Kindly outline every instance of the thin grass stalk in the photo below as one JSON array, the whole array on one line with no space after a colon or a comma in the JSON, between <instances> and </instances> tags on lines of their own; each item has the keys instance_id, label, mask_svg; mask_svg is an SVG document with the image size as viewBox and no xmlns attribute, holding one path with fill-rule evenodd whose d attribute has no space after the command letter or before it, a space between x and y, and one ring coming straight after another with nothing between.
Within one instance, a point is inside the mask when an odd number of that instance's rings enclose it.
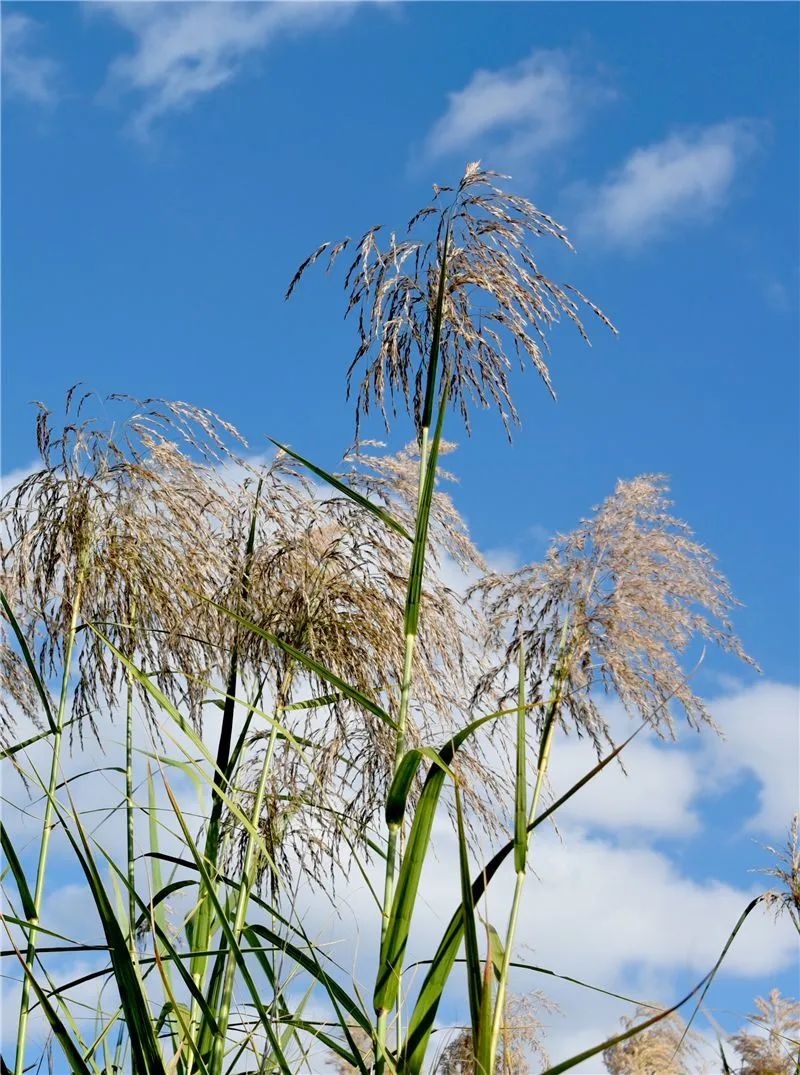
<instances>
[{"instance_id":1,"label":"thin grass stalk","mask_svg":"<svg viewBox=\"0 0 800 1075\"><path fill-rule=\"evenodd\" d=\"M411 665L418 628L429 519L438 458L438 453L449 395L450 373L445 370L435 433L428 456L423 493L421 497L409 578L405 618L406 628L406 659L408 663L408 689L405 693L405 709L401 714L403 721L398 718L394 767L395 775L405 756L406 743L405 732L411 683ZM384 905L382 922L381 975L385 964L385 946L389 939L387 927L397 895L395 891L398 845L404 813L389 825ZM386 1034L389 1012L398 1002L402 968L398 962L392 973L397 977L398 989L391 1007L377 1007L376 1060L376 1075L382 1075L386 1058Z\"/></svg>"},{"instance_id":2,"label":"thin grass stalk","mask_svg":"<svg viewBox=\"0 0 800 1075\"><path fill-rule=\"evenodd\" d=\"M540 797L548 769L550 753L561 699L561 693L564 681L569 620L567 616L563 626L559 649L559 656L554 677L552 697L546 712L537 767L537 773L524 840L524 855L515 844L515 860L516 878L499 977L497 996L491 1028L490 1047L486 1075L492 1075L501 1031L514 942L522 896L527 874L527 852L529 840L528 830L536 819ZM524 704L524 684L523 641L520 622L520 697L519 704L521 708ZM515 839L519 836L515 830Z\"/></svg>"},{"instance_id":3,"label":"thin grass stalk","mask_svg":"<svg viewBox=\"0 0 800 1075\"><path fill-rule=\"evenodd\" d=\"M233 735L233 724L236 701L239 659L239 634L241 627L237 624L231 653L212 790L212 801L205 850L206 861L210 864L210 875L215 879L219 854L219 832L223 806L223 797L227 784L228 768ZM255 544L258 506L262 490L262 480L258 481L245 551L244 569L239 596L239 609L244 613L249 590L250 572ZM208 950L212 929L213 913L210 900L201 888L199 913L193 939L193 947L198 953ZM192 978L201 991L208 962L208 956L198 956L192 966ZM192 1035L200 1022L199 1003L193 998L191 1003L189 1024ZM186 1075L191 1075L192 1066L190 1058Z\"/></svg>"},{"instance_id":4,"label":"thin grass stalk","mask_svg":"<svg viewBox=\"0 0 800 1075\"><path fill-rule=\"evenodd\" d=\"M136 916L135 885L135 859L134 830L135 826L133 792L133 744L134 722L134 701L135 693L133 677L128 669L126 675L126 802L128 890L129 940L131 952L134 953L135 943L134 935ZM135 609L131 613L132 627L135 619Z\"/></svg>"},{"instance_id":5,"label":"thin grass stalk","mask_svg":"<svg viewBox=\"0 0 800 1075\"><path fill-rule=\"evenodd\" d=\"M404 663L395 742L393 771L397 772L397 767L406 750L406 732L413 674L413 662L418 626L418 611L413 615L415 601L415 560L420 576L423 571L427 541L427 516L422 509L426 480L435 480L436 457L429 458L429 439L434 409L445 299L447 259L450 235L449 221L444 236L427 376L426 390L419 445L420 459L420 476L415 538L406 602ZM381 948L384 942L394 896L401 825L389 827L381 927ZM376 1050L376 1074L381 1075L384 1069L388 1012L380 1011L378 1015ZM442 399L438 423L440 432L446 405L446 390ZM428 478L428 469L432 465L435 473Z\"/></svg>"},{"instance_id":6,"label":"thin grass stalk","mask_svg":"<svg viewBox=\"0 0 800 1075\"><path fill-rule=\"evenodd\" d=\"M134 810L133 803L133 740L134 708L134 687L131 674L127 671L126 676L126 810L127 836L127 869L129 885L128 900L129 942L132 954L135 947L134 933L136 913L134 892L135 888Z\"/></svg>"},{"instance_id":7,"label":"thin grass stalk","mask_svg":"<svg viewBox=\"0 0 800 1075\"><path fill-rule=\"evenodd\" d=\"M227 959L221 994L218 1021L218 1032L214 1038L209 1069L210 1075L219 1075L223 1065L225 1042L230 1016L236 968L236 961L231 950ZM272 727L251 813L252 828L257 831L264 803L278 732L277 718L288 701L294 666L290 665L285 674L278 695L276 710L276 722ZM249 833L236 904L232 931L234 943L238 946L244 931L251 891L256 883L256 865L257 847L253 835Z\"/></svg>"},{"instance_id":8,"label":"thin grass stalk","mask_svg":"<svg viewBox=\"0 0 800 1075\"><path fill-rule=\"evenodd\" d=\"M41 841L33 899L33 916L30 921L33 926L38 925L42 904L54 809L54 800L60 768L62 740L69 694L72 660L76 638L83 586L83 568L81 566L75 589L64 655L64 663L59 703L56 716L50 774L43 821ZM15 1061L14 1075L22 1075L25 1068L25 1050L30 1008L30 995L36 949L37 930L31 929L29 934L24 966L25 971L22 985L18 1023L18 1034Z\"/></svg>"}]
</instances>

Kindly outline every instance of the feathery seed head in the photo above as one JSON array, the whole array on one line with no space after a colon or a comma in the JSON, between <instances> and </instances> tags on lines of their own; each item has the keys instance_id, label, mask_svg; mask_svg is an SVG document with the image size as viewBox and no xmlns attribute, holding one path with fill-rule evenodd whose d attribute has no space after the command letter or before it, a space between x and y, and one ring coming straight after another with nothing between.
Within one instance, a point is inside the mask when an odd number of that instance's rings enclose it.
<instances>
[{"instance_id":1,"label":"feathery seed head","mask_svg":"<svg viewBox=\"0 0 800 1075\"><path fill-rule=\"evenodd\" d=\"M687 1034L684 1020L676 1013L672 1013L654 1026L604 1051L603 1058L607 1071L612 1075L682 1075L688 1070L695 1070L695 1064L700 1058L696 1043L698 1039L691 1031ZM639 1005L633 1015L620 1020L626 1030L654 1015L656 1006Z\"/></svg>"},{"instance_id":2,"label":"feathery seed head","mask_svg":"<svg viewBox=\"0 0 800 1075\"><path fill-rule=\"evenodd\" d=\"M569 716L579 732L587 732L599 748L609 731L593 697L597 687L616 695L628 711L648 720L659 733L674 733L667 705L674 699L683 709L692 727L713 723L704 703L690 688L678 659L695 636L711 641L751 664L732 628L729 615L736 602L708 550L695 541L687 525L672 515L664 476L646 475L618 483L615 493L571 533L558 537L542 563L529 565L509 575L490 575L474 588L486 611L494 645L503 651L502 659L479 683L476 698L496 687L503 694L503 679L516 664L521 637L533 692L553 676L560 662L563 681L563 713ZM520 625L510 643L505 643L505 628L519 619ZM567 640L565 652L559 653L566 624Z\"/></svg>"},{"instance_id":3,"label":"feathery seed head","mask_svg":"<svg viewBox=\"0 0 800 1075\"><path fill-rule=\"evenodd\" d=\"M182 403L109 397L95 415L89 415L91 393L76 400L74 389L67 394L65 424L55 435L48 410L40 403L36 431L43 466L7 493L0 503L0 531L3 535L3 588L33 649L43 680L47 681L64 661L73 614L81 624L93 623L125 656L134 657L170 697L186 696L195 712L201 698L192 684L208 675L209 653L188 628L203 614L193 590L206 591L222 568L216 534L225 515L225 496L211 465L230 455L226 439L242 439L211 412ZM91 720L99 705L113 706L122 670L105 642L87 627L79 632L73 715ZM137 407L106 428L101 423L109 404ZM5 699L16 701L31 718L37 713L18 689ZM16 660L3 639L3 669L14 666ZM12 719L10 705L4 704L4 717ZM175 441L199 458L190 458Z\"/></svg>"},{"instance_id":4,"label":"feathery seed head","mask_svg":"<svg viewBox=\"0 0 800 1075\"><path fill-rule=\"evenodd\" d=\"M572 249L563 227L524 198L503 191L495 182L509 177L485 170L476 162L469 164L457 188L434 186L434 201L412 216L402 237L392 232L383 246L379 241L380 226L370 228L357 243L343 283L348 297L346 314L357 316L359 345L348 372L348 394L358 369L361 379L357 390L356 423L375 406L388 424L387 405L394 411L398 397L413 414L418 432L421 428L427 369L433 337L442 261L446 253L443 322L440 345L443 363L451 374L451 390L469 430L469 405L497 406L507 430L519 420L511 395L508 375L514 363L533 365L552 394L547 332L565 316L589 342L580 314L585 306L615 332L609 319L577 289L557 284L541 272L531 241L550 236ZM328 271L351 242L349 238L336 244L324 243L299 267L286 294L288 298L307 269L326 254ZM428 238L416 238L419 227L428 227Z\"/></svg>"},{"instance_id":5,"label":"feathery seed head","mask_svg":"<svg viewBox=\"0 0 800 1075\"><path fill-rule=\"evenodd\" d=\"M800 1003L792 999L782 997L777 989L773 989L768 998L756 997L755 1004L757 1011L749 1018L763 1033L755 1033L743 1029L729 1040L742 1058L741 1075L795 1075L800 1044Z\"/></svg>"}]
</instances>

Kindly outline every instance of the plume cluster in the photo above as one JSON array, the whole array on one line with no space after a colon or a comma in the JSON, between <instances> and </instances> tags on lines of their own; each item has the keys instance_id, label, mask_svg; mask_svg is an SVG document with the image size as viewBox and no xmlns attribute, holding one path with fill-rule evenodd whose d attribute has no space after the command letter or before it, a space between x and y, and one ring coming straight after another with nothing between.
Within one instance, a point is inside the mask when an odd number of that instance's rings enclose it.
<instances>
[{"instance_id":1,"label":"plume cluster","mask_svg":"<svg viewBox=\"0 0 800 1075\"><path fill-rule=\"evenodd\" d=\"M757 997L755 1001L756 1011L750 1018L759 1031L742 1030L729 1040L741 1057L740 1075L795 1075L800 1057L800 1004L793 1000L782 997L777 989L773 989L768 998Z\"/></svg>"},{"instance_id":2,"label":"plume cluster","mask_svg":"<svg viewBox=\"0 0 800 1075\"><path fill-rule=\"evenodd\" d=\"M696 1038L690 1031L687 1035L685 1021L676 1013L672 1013L660 1022L640 1033L619 1043L604 1051L603 1060L610 1075L683 1075L688 1070L693 1070L699 1059ZM637 1006L633 1015L622 1018L623 1027L627 1030L654 1015L653 1006Z\"/></svg>"},{"instance_id":3,"label":"plume cluster","mask_svg":"<svg viewBox=\"0 0 800 1075\"><path fill-rule=\"evenodd\" d=\"M494 1069L497 1075L527 1075L531 1070L531 1061L535 1059L544 1067L548 1067L549 1059L542 1043L543 1026L540 1016L543 1010L553 1011L554 1006L543 994L535 992L523 995L513 994L507 997ZM465 1028L454 1035L441 1052L434 1069L434 1075L476 1075L472 1029Z\"/></svg>"},{"instance_id":4,"label":"plume cluster","mask_svg":"<svg viewBox=\"0 0 800 1075\"><path fill-rule=\"evenodd\" d=\"M180 403L112 397L102 403L106 412L128 407L108 429L99 423L107 414L87 416L91 394L77 398L73 389L67 396L64 429L54 432L49 411L40 404L36 431L42 466L0 500L0 533L2 537L2 587L19 620L45 683L65 660L71 621L94 624L125 656L136 657L169 697L181 697L197 716L201 693L196 685L209 675L209 653L196 633L186 628L204 614L196 591L207 592L223 571L223 556L217 535L227 500L211 465L231 456L230 442L242 442L235 430L211 412ZM121 669L104 640L87 628L80 633L73 698L73 718L92 721L99 707L114 708ZM20 662L9 642L5 620L2 647L3 711L6 733L13 725L15 704L34 722L39 715L35 699L21 686L29 677L13 675Z\"/></svg>"},{"instance_id":5,"label":"plume cluster","mask_svg":"<svg viewBox=\"0 0 800 1075\"><path fill-rule=\"evenodd\" d=\"M777 915L787 913L800 934L800 847L798 843L798 825L800 821L800 815L794 815L784 849L768 848L775 860L774 865L761 871L779 881L779 886L765 894L765 903Z\"/></svg>"},{"instance_id":6,"label":"plume cluster","mask_svg":"<svg viewBox=\"0 0 800 1075\"><path fill-rule=\"evenodd\" d=\"M671 514L666 479L656 474L619 482L614 493L570 534L558 536L543 561L506 575L488 575L473 588L490 624L492 642L503 658L479 681L475 701L494 691L507 700L514 695L507 687L522 644L533 697L558 674L561 678L562 715L599 747L611 737L596 700L597 690L615 694L629 711L649 721L660 734L674 734L668 705L675 700L692 726L714 724L702 700L692 691L679 659L695 636L714 643L744 660L749 661L731 626L730 613L736 602L708 550L696 541L687 525ZM511 641L507 631L516 624Z\"/></svg>"},{"instance_id":7,"label":"plume cluster","mask_svg":"<svg viewBox=\"0 0 800 1075\"><path fill-rule=\"evenodd\" d=\"M469 429L469 405L496 406L507 429L519 420L510 392L509 374L514 362L534 367L551 393L548 331L565 316L588 342L580 311L585 306L613 330L609 319L579 291L568 285L559 285L542 273L531 242L550 237L572 250L563 227L524 198L504 191L495 182L509 177L485 170L476 162L468 165L458 187L434 186L434 200L413 215L400 237L393 231L382 246L378 238L383 226L371 227L355 245L343 280L347 299L346 315L357 316L359 344L348 372L348 390L358 375L356 422L374 406L387 422L387 405L394 409L398 398L412 414L419 430L443 261L446 268L440 354L451 376L451 392ZM326 255L328 271L352 244L348 237L337 243L323 243L301 265L288 288L287 299L309 267ZM421 228L428 228L427 237L416 237Z\"/></svg>"}]
</instances>

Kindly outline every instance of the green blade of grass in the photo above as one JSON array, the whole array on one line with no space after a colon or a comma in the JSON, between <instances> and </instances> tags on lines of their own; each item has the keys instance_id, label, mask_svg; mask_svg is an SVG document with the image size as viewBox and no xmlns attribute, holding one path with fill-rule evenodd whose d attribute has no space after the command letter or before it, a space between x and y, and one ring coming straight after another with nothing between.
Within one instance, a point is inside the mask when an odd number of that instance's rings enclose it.
<instances>
[{"instance_id":1,"label":"green blade of grass","mask_svg":"<svg viewBox=\"0 0 800 1075\"><path fill-rule=\"evenodd\" d=\"M92 950L99 950L98 946L85 946L73 939L48 929L37 922L32 922L4 912L0 911L0 919L27 931L45 935L65 942L71 951ZM104 950L107 946L101 946Z\"/></svg>"},{"instance_id":2,"label":"green blade of grass","mask_svg":"<svg viewBox=\"0 0 800 1075\"><path fill-rule=\"evenodd\" d=\"M331 474L316 465L286 446L270 437L269 440L279 449L297 461L328 484L374 515L391 529L409 541L413 540L407 530L388 512Z\"/></svg>"},{"instance_id":3,"label":"green blade of grass","mask_svg":"<svg viewBox=\"0 0 800 1075\"><path fill-rule=\"evenodd\" d=\"M134 963L125 937L114 914L92 854L88 838L77 814L73 810L73 817L80 841L76 840L59 809L62 825L84 873L109 946L115 981L119 989L121 1003L124 1010L135 1069L145 1075L167 1075L150 1015L148 1000Z\"/></svg>"},{"instance_id":4,"label":"green blade of grass","mask_svg":"<svg viewBox=\"0 0 800 1075\"><path fill-rule=\"evenodd\" d=\"M50 733L55 734L57 730L57 724L46 688L37 668L32 654L20 625L8 601L4 591L0 588L0 604L10 624L19 646L25 663L31 676L37 693L41 701L49 725Z\"/></svg>"},{"instance_id":5,"label":"green blade of grass","mask_svg":"<svg viewBox=\"0 0 800 1075\"><path fill-rule=\"evenodd\" d=\"M34 973L27 963L21 952L15 949L15 953L21 965L32 990L63 1053L73 1075L92 1075L92 1070L87 1064L71 1037L65 1025L42 989ZM9 1071L4 1062L3 1071Z\"/></svg>"},{"instance_id":6,"label":"green blade of grass","mask_svg":"<svg viewBox=\"0 0 800 1075\"><path fill-rule=\"evenodd\" d=\"M442 393L434 436L431 443L420 498L410 571L404 626L406 636L416 637L418 628L430 517L436 481L438 458L449 394L450 376L445 369Z\"/></svg>"},{"instance_id":7,"label":"green blade of grass","mask_svg":"<svg viewBox=\"0 0 800 1075\"><path fill-rule=\"evenodd\" d=\"M232 737L239 666L239 632L237 628L230 656L227 680L212 788L212 800L206 835L205 855L213 880L217 871L220 845L220 829L225 791L229 788ZM245 609L249 591L250 574L255 546L259 500L262 492L262 480L258 481L244 554L244 569L238 595L239 609ZM199 950L207 949L213 926L213 914L210 900L200 888L193 942ZM202 956L193 961L192 976L199 985L203 983L208 962ZM198 1009L194 1000L190 1012L190 1023L193 1029L198 1017Z\"/></svg>"},{"instance_id":8,"label":"green blade of grass","mask_svg":"<svg viewBox=\"0 0 800 1075\"><path fill-rule=\"evenodd\" d=\"M377 717L392 728L396 728L396 725L382 707L318 662L265 629L222 605L208 599L204 598L211 605L224 614L230 617L255 634L276 646L306 669L334 687L343 695Z\"/></svg>"},{"instance_id":9,"label":"green blade of grass","mask_svg":"<svg viewBox=\"0 0 800 1075\"><path fill-rule=\"evenodd\" d=\"M482 981L477 1033L473 1040L473 1050L475 1066L475 1075L492 1075L491 1039L492 1035L492 1020L494 1004L493 999L493 989L494 979L491 954L487 951L485 966Z\"/></svg>"},{"instance_id":10,"label":"green blade of grass","mask_svg":"<svg viewBox=\"0 0 800 1075\"><path fill-rule=\"evenodd\" d=\"M426 858L434 819L447 771L455 754L462 744L487 722L496 718L493 713L476 720L453 736L438 752L437 763L431 765L416 808L406 849L401 863L395 896L390 913L382 951L374 998L375 1010L389 1012L397 999L398 978L407 943L412 915L416 900L423 865Z\"/></svg>"},{"instance_id":11,"label":"green blade of grass","mask_svg":"<svg viewBox=\"0 0 800 1075\"><path fill-rule=\"evenodd\" d=\"M253 934L261 937L285 951L296 964L311 975L316 981L320 983L333 1001L344 1009L361 1029L372 1034L372 1024L359 1006L341 985L323 970L319 960L268 927L259 923L252 923L247 927Z\"/></svg>"},{"instance_id":12,"label":"green blade of grass","mask_svg":"<svg viewBox=\"0 0 800 1075\"><path fill-rule=\"evenodd\" d=\"M401 825L404 816L409 794L422 759L427 757L435 766L439 766L445 774L454 778L452 771L437 752L431 748L422 747L409 750L402 758L397 767L387 795L385 810L385 817L389 827Z\"/></svg>"},{"instance_id":13,"label":"green blade of grass","mask_svg":"<svg viewBox=\"0 0 800 1075\"><path fill-rule=\"evenodd\" d=\"M460 788L456 785L457 830L459 851L459 866L462 901L465 917L465 958L470 1012L473 1040L478 1039L481 1008L482 986L481 964L478 944L475 917L471 902L471 885L469 867L469 858Z\"/></svg>"},{"instance_id":14,"label":"green blade of grass","mask_svg":"<svg viewBox=\"0 0 800 1075\"><path fill-rule=\"evenodd\" d=\"M35 922L38 916L31 892L28 885L26 877L6 829L0 820L0 845L7 860L18 889L23 911L27 919L31 922Z\"/></svg>"},{"instance_id":15,"label":"green blade of grass","mask_svg":"<svg viewBox=\"0 0 800 1075\"><path fill-rule=\"evenodd\" d=\"M10 758L38 742L50 737L53 733L50 728L33 736L19 743L13 745L0 751L0 760L5 760ZM79 718L74 718L64 722L63 730L79 722Z\"/></svg>"},{"instance_id":16,"label":"green blade of grass","mask_svg":"<svg viewBox=\"0 0 800 1075\"><path fill-rule=\"evenodd\" d=\"M460 905L452 916L420 989L409 1023L405 1042L401 1054L400 1071L405 1075L420 1075L442 993L451 973L463 937L464 923L463 909ZM542 812L528 828L528 833L541 824L616 758L644 727L644 722L621 744L599 762L546 810ZM515 842L511 839L496 853L475 878L471 888L471 906L475 906L504 861L514 850Z\"/></svg>"},{"instance_id":17,"label":"green blade of grass","mask_svg":"<svg viewBox=\"0 0 800 1075\"><path fill-rule=\"evenodd\" d=\"M268 1039L283 1075L293 1075L272 1027L270 1019L261 1002L258 988L253 979L234 933L228 921L226 912L220 902L205 864L204 857L196 845L169 784L165 780L165 788L182 831L185 842L193 857L211 901L218 921L240 973L251 996Z\"/></svg>"},{"instance_id":18,"label":"green blade of grass","mask_svg":"<svg viewBox=\"0 0 800 1075\"><path fill-rule=\"evenodd\" d=\"M763 894L756 897L747 905L734 926L714 966L708 975L696 1004L682 1034L678 1048L682 1046L688 1032L702 1005L706 995L728 951L747 918L754 909L764 898Z\"/></svg>"},{"instance_id":19,"label":"green blade of grass","mask_svg":"<svg viewBox=\"0 0 800 1075\"><path fill-rule=\"evenodd\" d=\"M706 975L691 991L673 1006L607 1040L547 1069L542 1075L558 1075L593 1057L612 1047L641 1033L665 1019L677 1011L702 989L710 975Z\"/></svg>"},{"instance_id":20,"label":"green blade of grass","mask_svg":"<svg viewBox=\"0 0 800 1075\"><path fill-rule=\"evenodd\" d=\"M114 878L124 887L128 888L133 899L143 911L140 921L146 920L155 932L157 940L162 945L170 963L174 963L179 974L193 999L199 1006L215 1032L218 1028L213 1014L205 998L197 988L191 976L185 968L184 962L169 938L168 932L158 924L155 918L155 908L173 892L186 887L186 882L179 881L170 883L146 905L137 892L131 886L127 876L103 848L98 848L106 860ZM163 958L156 945L153 959L161 972Z\"/></svg>"}]
</instances>

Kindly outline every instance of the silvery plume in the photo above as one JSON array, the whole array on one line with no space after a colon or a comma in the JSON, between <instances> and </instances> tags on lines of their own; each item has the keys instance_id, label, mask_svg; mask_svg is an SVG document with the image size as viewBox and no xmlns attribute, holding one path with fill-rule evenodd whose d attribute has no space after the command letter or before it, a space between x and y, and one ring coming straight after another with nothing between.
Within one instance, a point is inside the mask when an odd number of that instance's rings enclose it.
<instances>
[{"instance_id":1,"label":"silvery plume","mask_svg":"<svg viewBox=\"0 0 800 1075\"><path fill-rule=\"evenodd\" d=\"M409 541L345 495L325 496L311 489L257 539L249 573L248 620L298 650L391 713L396 709L404 662L403 618L411 550ZM247 655L251 666L270 675L266 704L279 705L280 718L303 749L282 738L275 754L262 828L265 841L284 862L303 860L312 873L329 876L329 854L344 832L361 836L382 807L393 770L395 741L392 727L334 689L324 677L311 672L277 646L255 641ZM415 669L415 695L408 726L409 745L438 745L451 735L463 717L470 690L470 658L478 637L476 613L441 577L434 564L426 579ZM413 449L394 455L349 456L346 477L351 486L385 504L404 522L412 515L418 490L411 475L418 473L419 461ZM481 562L449 497L437 490L432 506L432 533L440 557L448 553L465 564ZM254 752L237 782L245 809L261 768L261 756ZM465 752L464 771L479 763ZM300 707L302 701L321 698L325 704Z\"/></svg>"},{"instance_id":2,"label":"silvery plume","mask_svg":"<svg viewBox=\"0 0 800 1075\"><path fill-rule=\"evenodd\" d=\"M714 724L702 699L694 693L679 660L695 637L713 643L751 664L733 630L730 615L736 603L710 552L695 540L687 525L671 514L666 479L660 475L646 475L618 483L614 493L571 533L557 537L544 560L506 575L489 575L473 589L490 623L490 644L498 655L492 670L480 679L475 698L495 692L508 701L515 692L506 688L522 643L533 698L560 676L561 718L572 722L579 733L588 733L598 747L611 736L597 702L598 690L617 697L628 711L648 721L661 734L675 734L669 707L674 700L693 727Z\"/></svg>"},{"instance_id":3,"label":"silvery plume","mask_svg":"<svg viewBox=\"0 0 800 1075\"><path fill-rule=\"evenodd\" d=\"M356 420L376 407L388 422L387 406L394 411L397 399L411 411L420 430L443 258L446 266L440 354L451 378L451 396L458 404L468 429L470 405L497 406L507 430L519 420L510 392L509 375L514 364L534 366L551 394L548 333L563 317L570 321L588 343L581 310L588 309L614 330L608 318L576 288L554 282L542 273L533 243L549 237L572 249L563 227L523 197L506 192L495 183L509 177L482 169L478 162L472 162L455 188L435 186L433 201L413 215L402 235L392 232L381 245L382 226L371 227L356 244L343 280L347 299L346 316L353 314L357 321L359 344L348 371L348 394L358 378ZM348 237L337 244L324 243L301 265L288 288L287 299L309 267L326 255L328 271L352 244Z\"/></svg>"},{"instance_id":4,"label":"silvery plume","mask_svg":"<svg viewBox=\"0 0 800 1075\"><path fill-rule=\"evenodd\" d=\"M208 590L221 570L219 519L226 513L225 498L215 478L217 464L229 455L228 443L239 439L235 431L211 412L180 402L137 401L117 396L101 402L88 393L79 398L72 389L67 397L63 429L55 431L49 410L39 403L37 437L42 466L5 494L0 505L0 529L3 535L2 586L45 682L62 671L73 612L79 625L72 707L73 717L93 722L100 707L113 708L124 671L103 639L86 625L91 623L128 658L136 660L168 696L184 700L197 717L202 693L197 684L207 678L212 660L196 629L204 614L204 603L196 594ZM2 664L4 717L8 731L18 708L34 722L39 714L16 648L11 643L3 620Z\"/></svg>"},{"instance_id":5,"label":"silvery plume","mask_svg":"<svg viewBox=\"0 0 800 1075\"><path fill-rule=\"evenodd\" d=\"M686 1024L678 1013L672 1013L656 1024L644 1031L603 1051L603 1060L610 1075L682 1075L688 1070L697 1070L696 1065L703 1060L697 1046L699 1039L692 1033L687 1031ZM659 1010L657 1005L638 1005L633 1015L621 1018L623 1028L627 1030L653 1016Z\"/></svg>"}]
</instances>

